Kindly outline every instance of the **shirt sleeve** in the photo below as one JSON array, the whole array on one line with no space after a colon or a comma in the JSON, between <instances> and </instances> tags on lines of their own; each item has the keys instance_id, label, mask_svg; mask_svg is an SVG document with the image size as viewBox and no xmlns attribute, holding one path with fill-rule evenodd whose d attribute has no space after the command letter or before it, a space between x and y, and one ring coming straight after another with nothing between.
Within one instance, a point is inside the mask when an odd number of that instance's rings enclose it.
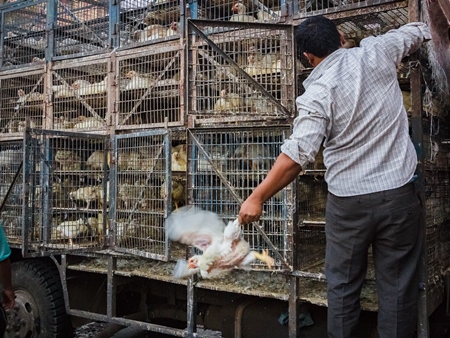
<instances>
[{"instance_id":1,"label":"shirt sleeve","mask_svg":"<svg viewBox=\"0 0 450 338\"><path fill-rule=\"evenodd\" d=\"M310 108L307 108L297 100L298 111L298 115L295 119L293 125L293 133L284 143L281 147L282 152L303 168L309 163L313 163L325 135L327 120L325 116L318 111Z\"/></svg>"},{"instance_id":2,"label":"shirt sleeve","mask_svg":"<svg viewBox=\"0 0 450 338\"><path fill-rule=\"evenodd\" d=\"M419 49L423 42L431 39L431 34L427 24L420 22L412 22L414 23L409 23L397 29L391 30L385 34L375 37L369 37L362 40L360 44L363 47L372 45L384 52L386 55L398 65L404 57L413 53Z\"/></svg>"},{"instance_id":3,"label":"shirt sleeve","mask_svg":"<svg viewBox=\"0 0 450 338\"><path fill-rule=\"evenodd\" d=\"M4 234L2 226L0 224L0 262L5 260L6 259L11 255L11 251Z\"/></svg>"}]
</instances>

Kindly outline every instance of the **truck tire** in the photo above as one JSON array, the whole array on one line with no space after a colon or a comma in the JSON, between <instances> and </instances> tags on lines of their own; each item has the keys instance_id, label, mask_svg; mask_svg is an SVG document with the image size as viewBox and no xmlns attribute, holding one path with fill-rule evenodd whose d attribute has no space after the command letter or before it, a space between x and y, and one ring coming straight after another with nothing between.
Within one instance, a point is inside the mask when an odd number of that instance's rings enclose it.
<instances>
[{"instance_id":1,"label":"truck tire","mask_svg":"<svg viewBox=\"0 0 450 338\"><path fill-rule=\"evenodd\" d=\"M16 305L9 315L9 321L5 337L36 338L45 338L49 337L58 338L67 338L73 336L73 331L71 327L69 317L66 313L60 277L56 266L50 259L31 259L12 263L12 282L16 297Z\"/></svg>"}]
</instances>

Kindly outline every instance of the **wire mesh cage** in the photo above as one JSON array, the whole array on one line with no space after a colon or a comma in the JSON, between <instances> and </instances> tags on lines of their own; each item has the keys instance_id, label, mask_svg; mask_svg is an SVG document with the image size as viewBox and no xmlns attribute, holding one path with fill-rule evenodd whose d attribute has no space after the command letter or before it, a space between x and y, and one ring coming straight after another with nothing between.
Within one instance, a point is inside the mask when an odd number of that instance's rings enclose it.
<instances>
[{"instance_id":1,"label":"wire mesh cage","mask_svg":"<svg viewBox=\"0 0 450 338\"><path fill-rule=\"evenodd\" d=\"M188 74L189 82L189 114L200 124L228 121L245 120L265 120L285 118L292 115L294 107L294 73L295 67L292 40L292 26L260 24L245 24L191 20L189 24L189 31L196 34L190 34L189 47L189 70Z\"/></svg>"},{"instance_id":2,"label":"wire mesh cage","mask_svg":"<svg viewBox=\"0 0 450 338\"><path fill-rule=\"evenodd\" d=\"M22 168L23 154L23 141L8 141L0 143L0 207L0 223L7 238L10 244L22 244L22 219L23 213L22 209L23 197L23 172Z\"/></svg>"},{"instance_id":3,"label":"wire mesh cage","mask_svg":"<svg viewBox=\"0 0 450 338\"><path fill-rule=\"evenodd\" d=\"M1 27L2 47L2 67L7 67L31 63L39 63L43 61L45 57L45 49L47 45L46 30L47 5L45 1L39 1L25 7L15 8L2 13Z\"/></svg>"},{"instance_id":4,"label":"wire mesh cage","mask_svg":"<svg viewBox=\"0 0 450 338\"><path fill-rule=\"evenodd\" d=\"M386 3L393 2L392 0L378 0L374 1L366 0L368 1L360 0L297 0L293 2L293 7L294 17L301 17L317 15L329 13L346 11L354 9L358 9L370 6L374 6L375 1L377 5L382 5Z\"/></svg>"},{"instance_id":5,"label":"wire mesh cage","mask_svg":"<svg viewBox=\"0 0 450 338\"><path fill-rule=\"evenodd\" d=\"M281 10L281 6L285 4L285 0L243 0L239 1L231 0L211 0L213 1L200 0L198 2L201 7L207 14L209 19L215 20L241 22L252 22L275 23L280 21L282 16ZM196 17L201 18L201 15Z\"/></svg>"},{"instance_id":6,"label":"wire mesh cage","mask_svg":"<svg viewBox=\"0 0 450 338\"><path fill-rule=\"evenodd\" d=\"M108 72L109 60L103 57L101 62L87 59L69 63L60 62L52 68L53 125L53 129L101 130L108 128L108 84Z\"/></svg>"},{"instance_id":7,"label":"wire mesh cage","mask_svg":"<svg viewBox=\"0 0 450 338\"><path fill-rule=\"evenodd\" d=\"M119 43L121 47L130 46L134 46L138 44L159 42L174 38L180 38L180 2L171 0L137 0L120 0L120 30Z\"/></svg>"},{"instance_id":8,"label":"wire mesh cage","mask_svg":"<svg viewBox=\"0 0 450 338\"><path fill-rule=\"evenodd\" d=\"M109 48L109 25L108 16L109 0L56 0L57 15L54 33L54 56L59 57L80 54L84 55L102 52Z\"/></svg>"},{"instance_id":9,"label":"wire mesh cage","mask_svg":"<svg viewBox=\"0 0 450 338\"><path fill-rule=\"evenodd\" d=\"M2 76L0 75L0 133L14 134L23 133L27 122L30 127L38 128L42 127L44 112L44 81L45 75L42 70L18 73Z\"/></svg>"},{"instance_id":10,"label":"wire mesh cage","mask_svg":"<svg viewBox=\"0 0 450 338\"><path fill-rule=\"evenodd\" d=\"M183 64L184 52L179 46L161 45L153 51L148 51L135 55L125 54L117 57L118 91L117 117L116 124L116 129L159 127L168 125L175 126L184 124L183 101L185 96L183 90L184 69Z\"/></svg>"},{"instance_id":11,"label":"wire mesh cage","mask_svg":"<svg viewBox=\"0 0 450 338\"><path fill-rule=\"evenodd\" d=\"M117 135L114 142L114 156L116 160L114 187L114 211L112 227L114 248L119 251L132 253L137 255L155 259L168 260L168 247L164 229L164 218L168 211L172 200L184 200L184 186L179 187L172 181L169 169L171 161L171 139L167 130L155 130L141 133Z\"/></svg>"},{"instance_id":12,"label":"wire mesh cage","mask_svg":"<svg viewBox=\"0 0 450 338\"><path fill-rule=\"evenodd\" d=\"M188 189L189 204L217 213L225 222L234 221L238 214L240 205L263 179L271 168L280 151L280 147L289 132L288 128L273 128L237 129L191 130L189 134L188 143L191 148L189 152ZM245 239L249 242L251 249L256 251L269 250L270 254L276 261L276 269L282 268L283 264L291 259L292 239L291 235L293 205L292 196L292 188L290 184L264 204L264 212L258 225L243 225ZM263 268L264 264L260 262L253 262L253 268Z\"/></svg>"},{"instance_id":13,"label":"wire mesh cage","mask_svg":"<svg viewBox=\"0 0 450 338\"><path fill-rule=\"evenodd\" d=\"M26 237L28 241L26 251L45 251L46 253L88 250L95 250L105 245L105 238L108 234L107 217L109 182L109 163L108 158L109 137L89 134L45 131L30 129L26 134L25 161L24 165L25 181L27 192L24 197L25 201L25 228L27 232Z\"/></svg>"}]
</instances>

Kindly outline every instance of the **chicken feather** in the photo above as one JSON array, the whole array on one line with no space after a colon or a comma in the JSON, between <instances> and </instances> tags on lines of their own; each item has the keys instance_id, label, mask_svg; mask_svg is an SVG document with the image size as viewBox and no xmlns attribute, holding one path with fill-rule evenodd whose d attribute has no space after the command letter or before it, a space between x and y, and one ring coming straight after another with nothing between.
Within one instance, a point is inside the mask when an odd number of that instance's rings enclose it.
<instances>
[{"instance_id":1,"label":"chicken feather","mask_svg":"<svg viewBox=\"0 0 450 338\"><path fill-rule=\"evenodd\" d=\"M170 240L193 246L202 251L202 255L194 255L187 261L183 260L179 260L173 271L174 278L183 278L198 273L204 278L212 278L220 276L230 271L235 267L242 267L244 268L256 259L258 259L266 263L269 268L274 264L274 260L268 255L267 251L260 253L250 250L250 245L243 237L241 227L237 220L230 222L226 226L217 214L194 207L190 206L185 206L174 212L167 218L165 226L166 228L166 235Z\"/></svg>"}]
</instances>

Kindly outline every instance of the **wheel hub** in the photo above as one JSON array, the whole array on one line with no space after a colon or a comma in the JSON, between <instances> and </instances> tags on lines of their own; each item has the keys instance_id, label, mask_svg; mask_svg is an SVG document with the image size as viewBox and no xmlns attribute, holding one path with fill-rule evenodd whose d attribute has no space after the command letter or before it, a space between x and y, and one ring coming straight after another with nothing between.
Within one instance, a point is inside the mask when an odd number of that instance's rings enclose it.
<instances>
[{"instance_id":1,"label":"wheel hub","mask_svg":"<svg viewBox=\"0 0 450 338\"><path fill-rule=\"evenodd\" d=\"M27 292L23 290L15 290L16 299L15 300L15 305L13 309L8 311L8 323L5 334L5 338L31 338L38 337L38 328L37 326L39 322L38 318L39 316L37 305L31 295Z\"/></svg>"}]
</instances>

